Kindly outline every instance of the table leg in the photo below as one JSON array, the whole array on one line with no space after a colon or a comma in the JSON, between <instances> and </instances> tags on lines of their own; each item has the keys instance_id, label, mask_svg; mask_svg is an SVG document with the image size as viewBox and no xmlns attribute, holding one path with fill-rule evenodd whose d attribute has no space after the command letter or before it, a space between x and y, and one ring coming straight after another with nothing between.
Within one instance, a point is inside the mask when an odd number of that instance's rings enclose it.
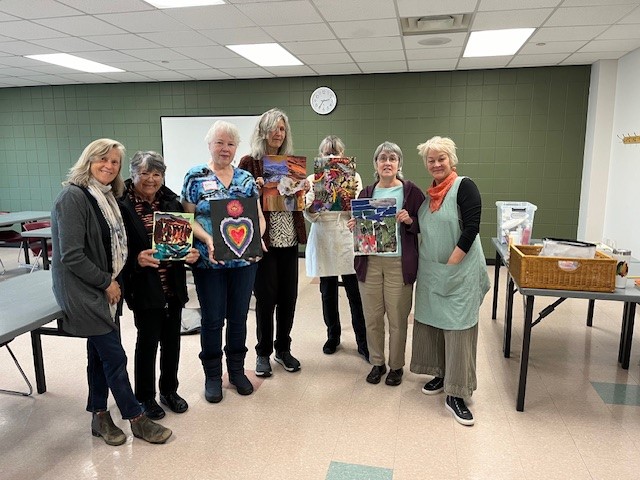
<instances>
[{"instance_id":1,"label":"table leg","mask_svg":"<svg viewBox=\"0 0 640 480\"><path fill-rule=\"evenodd\" d=\"M497 309L498 297L499 285L500 269L502 262L501 256L498 250L496 250L494 273L493 295L492 314L492 319L496 320L497 314Z\"/></svg>"},{"instance_id":2,"label":"table leg","mask_svg":"<svg viewBox=\"0 0 640 480\"><path fill-rule=\"evenodd\" d=\"M621 364L622 368L628 370L630 361L630 356L633 334L634 324L636 305L635 303L629 303L629 307L627 313L627 318L624 330L624 336L625 338L623 344L622 359Z\"/></svg>"},{"instance_id":3,"label":"table leg","mask_svg":"<svg viewBox=\"0 0 640 480\"><path fill-rule=\"evenodd\" d=\"M504 327L503 346L503 353L505 358L510 358L510 349L512 328L513 306L513 302L515 291L515 285L511 276L507 273L507 287L505 309Z\"/></svg>"},{"instance_id":4,"label":"table leg","mask_svg":"<svg viewBox=\"0 0 640 480\"><path fill-rule=\"evenodd\" d=\"M623 310L621 330L620 337L619 346L618 363L622 363L624 354L625 334L627 327L628 315L629 305L626 301L623 305Z\"/></svg>"},{"instance_id":5,"label":"table leg","mask_svg":"<svg viewBox=\"0 0 640 480\"><path fill-rule=\"evenodd\" d=\"M521 354L520 369L520 374L518 387L517 402L516 409L521 412L524 411L524 406L528 368L529 353L531 337L532 319L534 302L535 296L527 296L526 301L524 325L522 350Z\"/></svg>"},{"instance_id":6,"label":"table leg","mask_svg":"<svg viewBox=\"0 0 640 480\"><path fill-rule=\"evenodd\" d=\"M37 392L41 394L46 392L46 386L41 339L40 333L36 330L31 332L33 357L34 359L34 365L36 380Z\"/></svg>"},{"instance_id":7,"label":"table leg","mask_svg":"<svg viewBox=\"0 0 640 480\"><path fill-rule=\"evenodd\" d=\"M591 299L590 299L588 304L587 321L587 325L588 327L592 327L593 317L594 312L595 300Z\"/></svg>"},{"instance_id":8,"label":"table leg","mask_svg":"<svg viewBox=\"0 0 640 480\"><path fill-rule=\"evenodd\" d=\"M49 270L49 264L47 238L42 238L41 241L42 254L43 264L43 269L45 270Z\"/></svg>"}]
</instances>

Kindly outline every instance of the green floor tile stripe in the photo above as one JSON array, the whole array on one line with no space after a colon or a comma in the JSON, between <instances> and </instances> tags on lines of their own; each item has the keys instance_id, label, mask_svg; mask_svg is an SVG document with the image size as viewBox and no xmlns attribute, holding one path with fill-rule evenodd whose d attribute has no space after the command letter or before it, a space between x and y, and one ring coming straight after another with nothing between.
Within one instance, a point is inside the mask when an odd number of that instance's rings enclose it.
<instances>
[{"instance_id":1,"label":"green floor tile stripe","mask_svg":"<svg viewBox=\"0 0 640 480\"><path fill-rule=\"evenodd\" d=\"M603 401L607 404L625 405L636 406L640 406L640 386L636 385L609 383L596 382L590 382Z\"/></svg>"},{"instance_id":2,"label":"green floor tile stripe","mask_svg":"<svg viewBox=\"0 0 640 480\"><path fill-rule=\"evenodd\" d=\"M326 480L392 480L393 476L393 470L385 468L368 466L337 462L331 462L326 478Z\"/></svg>"}]
</instances>

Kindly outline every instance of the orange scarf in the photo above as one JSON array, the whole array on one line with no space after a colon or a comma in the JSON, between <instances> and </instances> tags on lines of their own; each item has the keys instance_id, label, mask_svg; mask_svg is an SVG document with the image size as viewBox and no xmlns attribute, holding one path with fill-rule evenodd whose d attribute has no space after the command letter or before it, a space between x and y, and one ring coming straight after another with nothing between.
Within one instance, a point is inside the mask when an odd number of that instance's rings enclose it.
<instances>
[{"instance_id":1,"label":"orange scarf","mask_svg":"<svg viewBox=\"0 0 640 480\"><path fill-rule=\"evenodd\" d=\"M432 187L428 188L427 193L430 198L429 210L432 212L438 211L446 195L452 186L454 182L458 176L456 172L452 171L446 178L444 181L437 185L434 184Z\"/></svg>"}]
</instances>

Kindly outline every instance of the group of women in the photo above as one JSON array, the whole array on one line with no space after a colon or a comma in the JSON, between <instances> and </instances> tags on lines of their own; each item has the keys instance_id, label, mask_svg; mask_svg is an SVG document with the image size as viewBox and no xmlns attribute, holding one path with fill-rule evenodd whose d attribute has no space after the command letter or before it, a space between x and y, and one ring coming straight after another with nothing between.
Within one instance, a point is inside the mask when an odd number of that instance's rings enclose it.
<instances>
[{"instance_id":1,"label":"group of women","mask_svg":"<svg viewBox=\"0 0 640 480\"><path fill-rule=\"evenodd\" d=\"M87 338L88 411L92 413L91 432L112 446L126 442L126 435L113 421L106 406L110 389L123 418L130 421L133 435L151 443L164 443L173 432L156 422L166 414L156 400L156 356L160 345L159 401L175 413L184 413L189 405L178 393L181 312L187 300L185 262L190 264L202 313L200 358L204 371L206 400L214 404L222 400L223 353L230 382L240 395L251 395L254 387L245 374L247 317L252 291L256 300L256 376L272 376L271 355L288 372L300 371L301 364L291 353L291 336L297 297L298 275L298 245L307 242L304 216L312 223L306 255L307 275L320 277L323 318L328 331L323 353L334 354L340 344L341 330L338 308L338 277L342 278L349 302L358 353L373 365L365 381L377 385L386 374L385 384L396 387L402 383L408 322L416 282L416 297L411 372L434 376L421 390L428 395L446 392L445 406L460 424L473 425L473 416L465 402L477 387L475 372L479 306L490 285L478 236L482 201L473 180L456 175L456 147L451 139L435 137L417 147L434 182L425 194L402 175L403 153L396 143L383 142L372 156L376 182L364 187L357 175L359 198L393 198L396 202L397 252L354 257L352 230L356 221L345 212L313 212L312 176L305 183L307 206L304 212L262 212L259 201L264 183L263 156L293 154L290 124L285 113L275 108L261 115L251 139L251 153L241 159L238 167L232 165L240 139L236 126L218 120L205 135L211 158L187 171L180 198L163 184L166 167L161 156L154 152L136 152L130 163L130 179L124 182L121 175L124 147L115 140L100 139L89 144L71 170L52 211L53 291L64 313L63 327L68 333ZM210 200L256 198L263 254L255 258L221 261L215 258ZM159 261L151 241L154 211L193 212L194 246L183 261ZM132 311L138 333L135 354L135 393L126 371L127 358L120 341L118 320L123 298ZM321 156L344 156L345 146L339 138L328 135L318 148ZM388 322L388 362L385 353L385 314Z\"/></svg>"}]
</instances>

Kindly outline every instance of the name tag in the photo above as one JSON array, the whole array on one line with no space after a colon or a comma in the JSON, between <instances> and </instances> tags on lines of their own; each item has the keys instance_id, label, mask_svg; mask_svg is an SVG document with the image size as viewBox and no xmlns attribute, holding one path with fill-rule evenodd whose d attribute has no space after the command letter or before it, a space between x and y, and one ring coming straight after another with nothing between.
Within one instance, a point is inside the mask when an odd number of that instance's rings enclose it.
<instances>
[{"instance_id":1,"label":"name tag","mask_svg":"<svg viewBox=\"0 0 640 480\"><path fill-rule=\"evenodd\" d=\"M203 182L203 189L206 191L218 190L218 186L217 181L213 180L211 180Z\"/></svg>"}]
</instances>

